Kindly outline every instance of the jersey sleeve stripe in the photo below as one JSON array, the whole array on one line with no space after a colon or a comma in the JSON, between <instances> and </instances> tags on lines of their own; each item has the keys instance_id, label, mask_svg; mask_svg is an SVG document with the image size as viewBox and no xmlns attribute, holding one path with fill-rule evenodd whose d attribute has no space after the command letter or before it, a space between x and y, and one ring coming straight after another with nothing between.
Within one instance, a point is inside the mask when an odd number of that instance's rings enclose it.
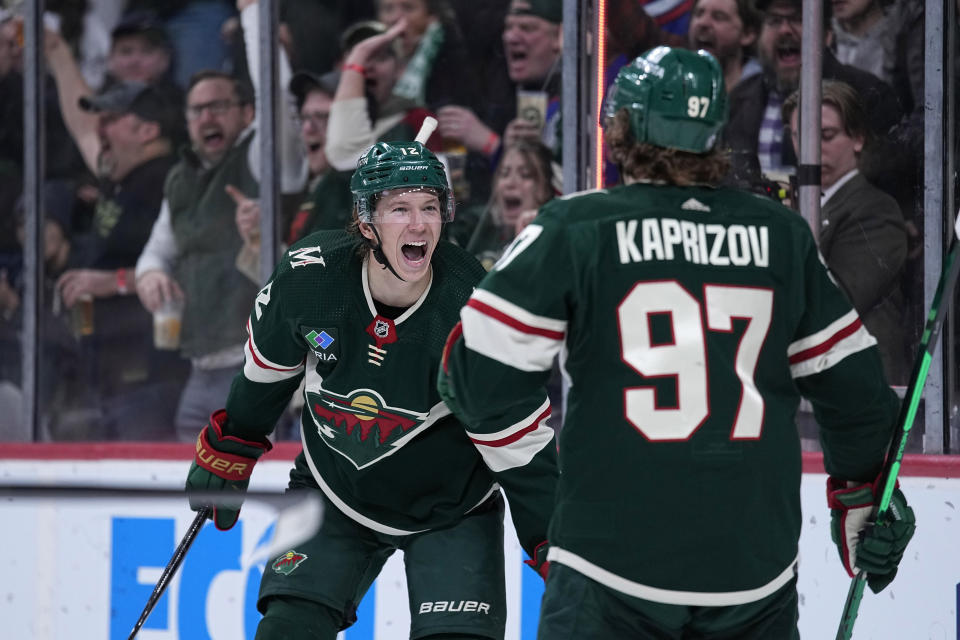
<instances>
[{"instance_id":1,"label":"jersey sleeve stripe","mask_svg":"<svg viewBox=\"0 0 960 640\"><path fill-rule=\"evenodd\" d=\"M552 367L554 356L559 350L562 344L563 333L551 338L535 333L525 332L492 316L485 313L470 303L460 311L464 342L469 349L509 367L528 372L545 371Z\"/></svg>"},{"instance_id":2,"label":"jersey sleeve stripe","mask_svg":"<svg viewBox=\"0 0 960 640\"><path fill-rule=\"evenodd\" d=\"M840 362L848 356L868 348L876 344L876 340L858 320L852 332L844 330L842 335L831 341L822 349L812 348L800 353L804 355L803 359L790 357L790 369L793 379L812 375L827 370Z\"/></svg>"},{"instance_id":3,"label":"jersey sleeve stripe","mask_svg":"<svg viewBox=\"0 0 960 640\"><path fill-rule=\"evenodd\" d=\"M532 415L519 423L497 434L486 434L484 435L467 432L487 466L496 473L525 466L545 447L550 445L554 437L554 432L545 422L550 413L548 400L544 411L542 406ZM508 431L509 435L494 439L487 439Z\"/></svg>"},{"instance_id":4,"label":"jersey sleeve stripe","mask_svg":"<svg viewBox=\"0 0 960 640\"><path fill-rule=\"evenodd\" d=\"M860 320L855 310L850 310L849 312L815 333L797 340L790 344L787 350L791 363L795 361L795 356L804 352L819 348L833 340L837 340L837 335L845 332L852 333L859 326Z\"/></svg>"},{"instance_id":5,"label":"jersey sleeve stripe","mask_svg":"<svg viewBox=\"0 0 960 640\"><path fill-rule=\"evenodd\" d=\"M267 383L279 382L299 375L304 369L304 360L297 365L290 367L277 364L264 357L254 342L252 326L248 319L247 329L248 333L248 339L244 346L245 358L243 373L245 377L252 382Z\"/></svg>"},{"instance_id":6,"label":"jersey sleeve stripe","mask_svg":"<svg viewBox=\"0 0 960 640\"><path fill-rule=\"evenodd\" d=\"M489 446L503 446L517 440L524 434L536 428L537 424L548 417L551 412L548 398L531 414L518 422L498 432L484 434L468 431L468 435L473 442Z\"/></svg>"},{"instance_id":7,"label":"jersey sleeve stripe","mask_svg":"<svg viewBox=\"0 0 960 640\"><path fill-rule=\"evenodd\" d=\"M487 310L494 317L502 316L504 322L528 333L538 333L545 336L561 339L566 331L567 324L566 320L560 320L534 314L511 302L489 291L482 289L476 289L472 295L468 303L479 309ZM472 303L481 303L476 305Z\"/></svg>"},{"instance_id":8,"label":"jersey sleeve stripe","mask_svg":"<svg viewBox=\"0 0 960 640\"><path fill-rule=\"evenodd\" d=\"M505 324L521 332L541 336L558 340L563 338L563 332L554 331L540 328L526 324L486 304L475 299L470 299L466 305Z\"/></svg>"}]
</instances>

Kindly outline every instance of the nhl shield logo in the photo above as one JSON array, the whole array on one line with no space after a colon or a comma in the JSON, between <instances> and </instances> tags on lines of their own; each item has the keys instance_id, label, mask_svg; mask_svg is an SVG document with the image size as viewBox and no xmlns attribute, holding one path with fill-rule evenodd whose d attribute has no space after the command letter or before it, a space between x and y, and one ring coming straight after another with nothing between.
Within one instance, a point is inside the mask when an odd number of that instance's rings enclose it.
<instances>
[{"instance_id":1,"label":"nhl shield logo","mask_svg":"<svg viewBox=\"0 0 960 640\"><path fill-rule=\"evenodd\" d=\"M384 345L390 344L397 341L396 327L392 320L379 315L377 315L371 323L366 327L366 333L375 339L377 349L382 349Z\"/></svg>"},{"instance_id":2,"label":"nhl shield logo","mask_svg":"<svg viewBox=\"0 0 960 640\"><path fill-rule=\"evenodd\" d=\"M271 564L271 568L278 574L289 575L309 557L305 554L299 553L294 550L290 550L278 558Z\"/></svg>"}]
</instances>

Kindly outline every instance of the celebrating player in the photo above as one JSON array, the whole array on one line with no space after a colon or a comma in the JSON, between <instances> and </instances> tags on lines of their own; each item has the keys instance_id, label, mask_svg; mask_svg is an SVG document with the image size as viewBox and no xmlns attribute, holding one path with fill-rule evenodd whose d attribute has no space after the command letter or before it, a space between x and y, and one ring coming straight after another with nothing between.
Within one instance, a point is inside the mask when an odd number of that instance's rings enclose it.
<instances>
[{"instance_id":1,"label":"celebrating player","mask_svg":"<svg viewBox=\"0 0 960 640\"><path fill-rule=\"evenodd\" d=\"M453 217L453 199L441 162L419 142L374 144L360 160L350 183L355 202L353 231L318 231L291 247L258 297L249 319L244 370L235 379L224 410L216 412L201 433L187 482L187 492L225 488L245 491L254 461L271 447L266 438L303 378L302 450L291 473L290 488L322 491L326 511L318 535L266 565L257 607L264 614L255 636L259 640L332 639L355 620L357 604L394 550L404 550L413 638L503 638L506 618L503 548L503 502L498 485L506 491L521 545L534 558L527 563L545 575L546 527L552 510L556 476L556 455L546 394L532 394L502 412L497 420L475 425L460 422L438 395L436 381L443 343L484 270L474 258L440 238L442 224ZM238 519L239 505L214 507L215 526L228 530Z\"/></svg>"},{"instance_id":2,"label":"celebrating player","mask_svg":"<svg viewBox=\"0 0 960 640\"><path fill-rule=\"evenodd\" d=\"M721 68L708 53L658 47L620 70L605 111L605 141L627 185L551 201L519 236L472 295L447 346L439 388L468 424L484 424L514 405L539 396L558 351L570 381L567 411L560 439L561 472L549 534L551 570L541 610L540 639L705 637L749 639L798 638L797 554L800 531L801 447L794 417L802 393L812 402L820 425L835 538L847 571L866 570L870 587L879 591L893 578L915 521L898 489L893 502L895 518L872 527L873 485L894 427L898 402L883 376L875 341L821 263L813 238L802 218L770 199L717 186L728 165L714 144L727 116Z\"/></svg>"}]
</instances>

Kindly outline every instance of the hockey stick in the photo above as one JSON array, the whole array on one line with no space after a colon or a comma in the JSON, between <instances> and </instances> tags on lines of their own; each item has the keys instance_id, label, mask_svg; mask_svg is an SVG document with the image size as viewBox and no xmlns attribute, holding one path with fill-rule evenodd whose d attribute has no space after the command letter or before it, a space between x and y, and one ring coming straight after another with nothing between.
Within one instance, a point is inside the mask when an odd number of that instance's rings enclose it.
<instances>
[{"instance_id":1,"label":"hockey stick","mask_svg":"<svg viewBox=\"0 0 960 640\"><path fill-rule=\"evenodd\" d=\"M200 509L161 575L140 616L133 628L127 640L133 640L147 619L172 578L178 569L186 554L205 522L210 516L212 512L212 507L207 506Z\"/></svg>"},{"instance_id":2,"label":"hockey stick","mask_svg":"<svg viewBox=\"0 0 960 640\"><path fill-rule=\"evenodd\" d=\"M881 473L880 485L883 489L877 504L876 522L879 522L888 509L896 483L909 433L913 425L919 403L941 330L947 304L943 304L945 295L949 296L953 291L960 272L960 215L954 227L955 234L950 251L945 258L945 263L931 305L907 388L907 392L901 405L897 423ZM860 571L851 581L836 638L838 640L850 640L866 581L865 572Z\"/></svg>"}]
</instances>

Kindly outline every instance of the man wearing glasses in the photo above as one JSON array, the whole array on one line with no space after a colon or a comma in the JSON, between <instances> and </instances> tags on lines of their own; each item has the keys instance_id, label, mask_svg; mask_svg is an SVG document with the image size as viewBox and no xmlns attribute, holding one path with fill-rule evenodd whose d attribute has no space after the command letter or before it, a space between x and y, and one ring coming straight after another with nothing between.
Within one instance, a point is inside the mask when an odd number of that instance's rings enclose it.
<instances>
[{"instance_id":1,"label":"man wearing glasses","mask_svg":"<svg viewBox=\"0 0 960 640\"><path fill-rule=\"evenodd\" d=\"M802 27L802 0L758 0L756 6L762 17L757 51L763 72L740 82L730 93L730 118L724 134L726 145L731 148L733 174L739 183L754 183L763 175L793 174L797 163L795 150L789 139L784 137L784 126L780 113L785 98L800 86ZM889 86L871 74L839 62L822 42L822 79L840 80L854 87L867 109L867 120L876 134L884 134L900 119L901 109L894 92ZM831 3L825 2L823 6L824 34L830 29Z\"/></svg>"},{"instance_id":2,"label":"man wearing glasses","mask_svg":"<svg viewBox=\"0 0 960 640\"><path fill-rule=\"evenodd\" d=\"M235 219L237 191L248 198L257 198L260 167L258 134L252 93L234 77L215 71L204 71L194 75L188 88L185 110L190 146L167 177L160 214L136 267L136 287L142 303L152 313L173 299L183 303L179 352L191 361L191 372L181 396L175 419L178 439L191 442L212 411L219 407L244 359L245 321L259 287L236 268L236 261L243 244ZM280 154L281 192L295 194L303 188L307 175L307 164L291 105L281 95ZM257 69L258 26L256 2L238 0L249 69ZM281 48L278 86L287 87L290 77L289 62ZM250 75L256 90L257 74Z\"/></svg>"}]
</instances>

